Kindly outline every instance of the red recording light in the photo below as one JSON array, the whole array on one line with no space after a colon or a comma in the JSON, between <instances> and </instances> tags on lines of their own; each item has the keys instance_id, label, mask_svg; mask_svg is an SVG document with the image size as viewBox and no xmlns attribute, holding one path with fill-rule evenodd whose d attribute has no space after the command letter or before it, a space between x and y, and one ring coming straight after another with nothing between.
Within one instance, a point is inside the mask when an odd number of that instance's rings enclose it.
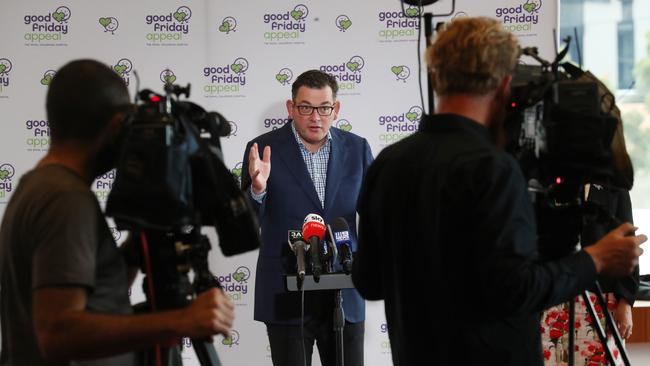
<instances>
[{"instance_id":1,"label":"red recording light","mask_svg":"<svg viewBox=\"0 0 650 366\"><path fill-rule=\"evenodd\" d=\"M157 95L154 95L150 96L150 101L154 103L158 103L161 99L162 98Z\"/></svg>"},{"instance_id":2,"label":"red recording light","mask_svg":"<svg viewBox=\"0 0 650 366\"><path fill-rule=\"evenodd\" d=\"M512 108L516 108L517 104L516 102L512 102L511 105Z\"/></svg>"},{"instance_id":3,"label":"red recording light","mask_svg":"<svg viewBox=\"0 0 650 366\"><path fill-rule=\"evenodd\" d=\"M556 184L561 184L563 181L562 177L558 177L560 176L556 177L556 181L555 179Z\"/></svg>"}]
</instances>

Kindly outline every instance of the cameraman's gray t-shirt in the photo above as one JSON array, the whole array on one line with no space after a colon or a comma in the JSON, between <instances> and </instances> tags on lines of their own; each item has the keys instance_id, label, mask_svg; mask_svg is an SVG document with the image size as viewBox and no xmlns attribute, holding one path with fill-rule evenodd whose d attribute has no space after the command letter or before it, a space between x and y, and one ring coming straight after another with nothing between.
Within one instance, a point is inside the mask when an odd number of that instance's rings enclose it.
<instances>
[{"instance_id":1,"label":"cameraman's gray t-shirt","mask_svg":"<svg viewBox=\"0 0 650 366\"><path fill-rule=\"evenodd\" d=\"M134 357L131 353L110 358L90 361L48 363L40 358L32 317L32 290L40 288L54 286L76 286L88 288L87 310L107 314L131 314L126 266L107 225L95 195L84 181L72 171L60 165L49 165L34 169L24 175L5 210L0 234L0 251L2 346L2 365L79 365L112 366L135 365Z\"/></svg>"}]
</instances>

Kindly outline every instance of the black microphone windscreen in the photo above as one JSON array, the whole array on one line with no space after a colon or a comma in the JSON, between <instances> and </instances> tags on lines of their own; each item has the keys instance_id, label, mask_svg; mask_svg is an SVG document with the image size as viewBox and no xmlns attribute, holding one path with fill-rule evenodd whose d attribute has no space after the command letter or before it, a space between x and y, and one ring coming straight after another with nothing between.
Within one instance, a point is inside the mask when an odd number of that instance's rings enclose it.
<instances>
[{"instance_id":1,"label":"black microphone windscreen","mask_svg":"<svg viewBox=\"0 0 650 366\"><path fill-rule=\"evenodd\" d=\"M349 226L346 220L342 217L337 217L334 221L332 225L331 224L332 231L349 231Z\"/></svg>"}]
</instances>

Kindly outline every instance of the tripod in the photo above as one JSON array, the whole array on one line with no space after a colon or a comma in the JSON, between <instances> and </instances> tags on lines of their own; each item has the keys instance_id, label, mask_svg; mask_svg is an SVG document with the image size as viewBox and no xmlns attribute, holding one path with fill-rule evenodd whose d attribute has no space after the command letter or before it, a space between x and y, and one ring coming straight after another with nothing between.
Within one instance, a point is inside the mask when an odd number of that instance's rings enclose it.
<instances>
[{"instance_id":1,"label":"tripod","mask_svg":"<svg viewBox=\"0 0 650 366\"><path fill-rule=\"evenodd\" d=\"M137 306L140 310L149 311L157 311L181 308L187 306L194 295L214 287L221 288L216 278L209 270L207 259L211 245L207 236L201 234L197 228L189 226L185 233L142 232L140 238L142 246L142 268L146 275L143 285L143 289L146 295L146 302ZM170 347L158 344L153 349L143 352L139 361L142 366L181 366L182 362L179 346ZM222 366L211 341L204 339L191 339L194 350L201 366ZM194 282L190 283L187 273L192 268L194 272Z\"/></svg>"},{"instance_id":2,"label":"tripod","mask_svg":"<svg viewBox=\"0 0 650 366\"><path fill-rule=\"evenodd\" d=\"M602 355L597 354L601 350L595 351L595 357L605 359L611 365L616 365L616 354L609 345L606 329L610 329L611 337L620 354L620 358L626 366L630 366L630 362L617 327L611 314L600 283L596 280L590 289L582 291L579 296L584 302L586 311L591 320L591 326L602 346ZM589 218L593 225L600 224L609 231L620 225L619 220L614 217L599 203L586 200L587 196L581 187L578 191L579 199L570 204L565 204L563 208L567 209L570 216L576 216L581 218L580 231L584 236L584 224ZM568 329L568 343L561 361L567 361L569 366L575 365L575 354L577 345L575 341L577 336L576 323L581 319L576 319L576 307L575 298L568 303L568 321L564 329ZM559 325L554 325L556 335L553 337L553 330L549 330L549 336L553 339L557 352L559 348L558 340L561 335L557 330ZM581 247L583 238L581 234L578 247ZM600 308L603 315L599 316L596 306ZM601 317L605 320L605 328L600 322ZM551 312L545 323L550 326L548 319L552 317Z\"/></svg>"}]
</instances>

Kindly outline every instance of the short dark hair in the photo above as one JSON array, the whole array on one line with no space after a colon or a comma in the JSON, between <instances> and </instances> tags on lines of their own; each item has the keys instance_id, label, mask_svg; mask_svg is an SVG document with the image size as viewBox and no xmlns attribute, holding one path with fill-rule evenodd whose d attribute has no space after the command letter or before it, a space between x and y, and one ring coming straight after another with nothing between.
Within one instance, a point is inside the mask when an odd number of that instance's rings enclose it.
<instances>
[{"instance_id":1,"label":"short dark hair","mask_svg":"<svg viewBox=\"0 0 650 366\"><path fill-rule=\"evenodd\" d=\"M97 61L88 59L83 59L69 62L57 71L48 89L46 100L46 107L52 141L55 142L73 139L84 140L92 140L98 135L116 113L128 110L131 106L128 90L123 80L108 66Z\"/></svg>"},{"instance_id":2,"label":"short dark hair","mask_svg":"<svg viewBox=\"0 0 650 366\"><path fill-rule=\"evenodd\" d=\"M336 79L331 75L327 73L323 72L319 70L309 70L304 72L298 76L292 85L292 100L296 98L298 91L300 87L304 86L315 89L320 89L328 86L331 88L334 100L336 100L336 96L338 91L338 85Z\"/></svg>"}]
</instances>

